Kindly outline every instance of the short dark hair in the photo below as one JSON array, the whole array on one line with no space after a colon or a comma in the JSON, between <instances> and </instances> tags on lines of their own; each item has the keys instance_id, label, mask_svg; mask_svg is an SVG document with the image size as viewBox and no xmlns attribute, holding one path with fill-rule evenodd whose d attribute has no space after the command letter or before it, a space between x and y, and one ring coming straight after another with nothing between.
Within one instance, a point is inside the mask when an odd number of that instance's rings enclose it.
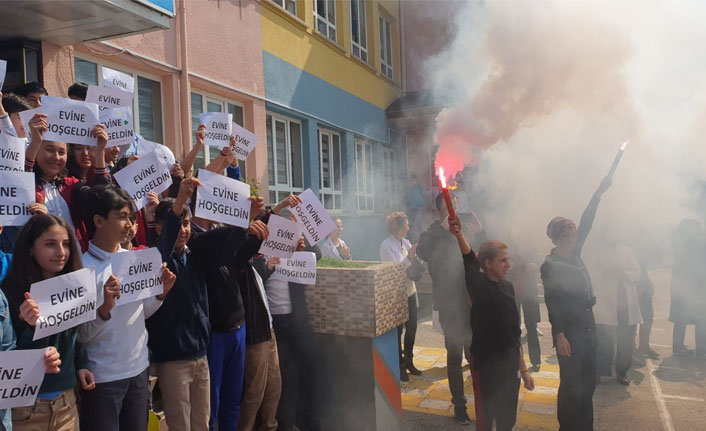
<instances>
[{"instance_id":1,"label":"short dark hair","mask_svg":"<svg viewBox=\"0 0 706 431\"><path fill-rule=\"evenodd\" d=\"M106 218L112 210L119 210L127 206L131 214L136 212L133 200L126 191L112 185L102 185L90 188L89 195L85 201L86 205L83 208L83 218L91 234L95 231L95 226L92 218L96 215Z\"/></svg>"},{"instance_id":2,"label":"short dark hair","mask_svg":"<svg viewBox=\"0 0 706 431\"><path fill-rule=\"evenodd\" d=\"M155 210L155 223L162 223L165 219L168 212L172 207L175 201L175 198L165 198L158 204ZM191 213L189 206L185 204L182 210L190 215Z\"/></svg>"},{"instance_id":3,"label":"short dark hair","mask_svg":"<svg viewBox=\"0 0 706 431\"><path fill-rule=\"evenodd\" d=\"M16 94L12 93L4 94L3 93L2 102L3 107L8 114L13 114L32 109L31 105L22 97Z\"/></svg>"},{"instance_id":4,"label":"short dark hair","mask_svg":"<svg viewBox=\"0 0 706 431\"><path fill-rule=\"evenodd\" d=\"M441 209L444 204L445 204L444 201L443 192L441 192L436 196L435 201L435 205L437 210ZM455 194L451 192L449 192L452 200L456 198Z\"/></svg>"},{"instance_id":5,"label":"short dark hair","mask_svg":"<svg viewBox=\"0 0 706 431\"><path fill-rule=\"evenodd\" d=\"M42 85L35 81L30 81L15 88L13 92L18 95L26 98L29 94L38 92L43 94L48 95L47 91Z\"/></svg>"},{"instance_id":6,"label":"short dark hair","mask_svg":"<svg viewBox=\"0 0 706 431\"><path fill-rule=\"evenodd\" d=\"M68 96L77 98L85 101L87 94L88 84L81 82L77 82L73 84L68 88Z\"/></svg>"}]
</instances>

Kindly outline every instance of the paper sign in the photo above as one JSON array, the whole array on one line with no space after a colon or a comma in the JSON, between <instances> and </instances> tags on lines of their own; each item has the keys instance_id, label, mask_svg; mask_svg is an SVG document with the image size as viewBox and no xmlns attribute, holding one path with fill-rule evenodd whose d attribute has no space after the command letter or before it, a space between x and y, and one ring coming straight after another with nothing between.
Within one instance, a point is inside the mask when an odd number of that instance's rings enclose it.
<instances>
[{"instance_id":1,"label":"paper sign","mask_svg":"<svg viewBox=\"0 0 706 431\"><path fill-rule=\"evenodd\" d=\"M17 171L24 172L25 146L25 140L23 139L12 136L6 133L0 133L0 171Z\"/></svg>"},{"instance_id":2,"label":"paper sign","mask_svg":"<svg viewBox=\"0 0 706 431\"><path fill-rule=\"evenodd\" d=\"M7 61L3 60L0 60L0 90L2 89L6 75Z\"/></svg>"},{"instance_id":3,"label":"paper sign","mask_svg":"<svg viewBox=\"0 0 706 431\"><path fill-rule=\"evenodd\" d=\"M101 111L104 110L113 108L131 106L133 99L133 93L128 92L115 88L108 88L89 85L87 93L86 102L96 103Z\"/></svg>"},{"instance_id":4,"label":"paper sign","mask_svg":"<svg viewBox=\"0 0 706 431\"><path fill-rule=\"evenodd\" d=\"M48 114L46 120L50 129L42 135L44 140L70 143L93 146L97 146L97 138L92 136L92 131L99 122L98 107L95 103L90 103L82 101L48 96L42 96L42 107L20 112L20 117L26 132L30 131L28 123L36 113Z\"/></svg>"},{"instance_id":5,"label":"paper sign","mask_svg":"<svg viewBox=\"0 0 706 431\"><path fill-rule=\"evenodd\" d=\"M204 144L210 146L221 148L229 147L232 130L232 114L228 113L212 112L200 113L200 123L206 125Z\"/></svg>"},{"instance_id":6,"label":"paper sign","mask_svg":"<svg viewBox=\"0 0 706 431\"><path fill-rule=\"evenodd\" d=\"M194 215L210 220L241 227L249 227L249 220L251 207L250 194L250 185L200 168L198 178L202 185L198 189Z\"/></svg>"},{"instance_id":7,"label":"paper sign","mask_svg":"<svg viewBox=\"0 0 706 431\"><path fill-rule=\"evenodd\" d=\"M40 349L6 351L0 352L0 406L2 410L33 405L35 401L46 372L45 357L48 348Z\"/></svg>"},{"instance_id":8,"label":"paper sign","mask_svg":"<svg viewBox=\"0 0 706 431\"><path fill-rule=\"evenodd\" d=\"M233 152L239 160L246 160L250 153L258 143L258 136L246 129L233 122L232 125L233 135L235 139L235 145Z\"/></svg>"},{"instance_id":9,"label":"paper sign","mask_svg":"<svg viewBox=\"0 0 706 431\"><path fill-rule=\"evenodd\" d=\"M297 247L301 234L301 226L296 222L271 213L268 223L269 237L262 244L259 252L265 256L285 258L291 258Z\"/></svg>"},{"instance_id":10,"label":"paper sign","mask_svg":"<svg viewBox=\"0 0 706 431\"><path fill-rule=\"evenodd\" d=\"M156 151L158 159L162 162L171 173L171 169L176 162L173 152L168 147L145 139L138 135L137 148L136 156L141 157L155 151Z\"/></svg>"},{"instance_id":11,"label":"paper sign","mask_svg":"<svg viewBox=\"0 0 706 431\"><path fill-rule=\"evenodd\" d=\"M162 294L164 290L162 280L161 260L161 255L158 249L153 247L146 249L128 252L124 252L111 254L110 259L112 270L112 274L117 277L120 283L120 298L116 300L116 306L122 305Z\"/></svg>"},{"instance_id":12,"label":"paper sign","mask_svg":"<svg viewBox=\"0 0 706 431\"><path fill-rule=\"evenodd\" d=\"M284 260L275 267L275 271L270 277L271 279L284 280L284 281L310 285L316 284L316 255L311 252L295 252L292 258Z\"/></svg>"},{"instance_id":13,"label":"paper sign","mask_svg":"<svg viewBox=\"0 0 706 431\"><path fill-rule=\"evenodd\" d=\"M303 233L311 245L315 245L336 229L336 225L329 215L320 201L311 189L308 189L299 195L303 202L294 208L292 212L298 221L302 226Z\"/></svg>"},{"instance_id":14,"label":"paper sign","mask_svg":"<svg viewBox=\"0 0 706 431\"><path fill-rule=\"evenodd\" d=\"M134 141L134 127L131 107L121 107L100 111L99 117L101 122L105 125L108 136L108 142L107 147L112 147L130 144Z\"/></svg>"},{"instance_id":15,"label":"paper sign","mask_svg":"<svg viewBox=\"0 0 706 431\"><path fill-rule=\"evenodd\" d=\"M83 323L96 319L96 280L93 268L84 268L73 272L48 279L32 284L30 288L30 296L38 303L40 316L36 324L33 340L37 340L63 331Z\"/></svg>"},{"instance_id":16,"label":"paper sign","mask_svg":"<svg viewBox=\"0 0 706 431\"><path fill-rule=\"evenodd\" d=\"M129 75L104 66L102 68L103 87L110 88L116 88L129 93L134 93L135 78Z\"/></svg>"},{"instance_id":17,"label":"paper sign","mask_svg":"<svg viewBox=\"0 0 706 431\"><path fill-rule=\"evenodd\" d=\"M113 176L121 187L128 192L133 199L138 211L145 206L147 202L147 196L149 192L154 192L158 194L167 189L172 183L171 173L158 158L156 152L152 152L140 158L114 174Z\"/></svg>"},{"instance_id":18,"label":"paper sign","mask_svg":"<svg viewBox=\"0 0 706 431\"><path fill-rule=\"evenodd\" d=\"M32 217L28 209L30 204L36 202L35 185L35 176L33 172L0 171L0 226L22 226Z\"/></svg>"}]
</instances>

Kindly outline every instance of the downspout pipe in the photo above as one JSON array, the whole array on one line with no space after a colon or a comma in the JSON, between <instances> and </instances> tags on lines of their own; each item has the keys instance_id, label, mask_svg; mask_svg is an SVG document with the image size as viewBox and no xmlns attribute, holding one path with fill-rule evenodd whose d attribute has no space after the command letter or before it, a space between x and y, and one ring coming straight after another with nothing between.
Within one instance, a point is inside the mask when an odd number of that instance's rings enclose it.
<instances>
[{"instance_id":1,"label":"downspout pipe","mask_svg":"<svg viewBox=\"0 0 706 431\"><path fill-rule=\"evenodd\" d=\"M187 41L186 14L186 0L179 0L179 30L181 59L180 94L181 140L181 152L182 158L192 149L191 133L192 127L191 123L190 94L189 67Z\"/></svg>"}]
</instances>

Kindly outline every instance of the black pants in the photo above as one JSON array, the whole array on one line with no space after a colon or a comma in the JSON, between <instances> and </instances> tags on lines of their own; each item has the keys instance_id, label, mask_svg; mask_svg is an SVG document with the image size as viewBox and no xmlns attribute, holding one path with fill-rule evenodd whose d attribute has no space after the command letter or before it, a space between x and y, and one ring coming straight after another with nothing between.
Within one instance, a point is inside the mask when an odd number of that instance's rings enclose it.
<instances>
[{"instance_id":1,"label":"black pants","mask_svg":"<svg viewBox=\"0 0 706 431\"><path fill-rule=\"evenodd\" d=\"M679 348L683 348L685 345L685 336L687 323L675 322L673 329L673 352L676 353ZM706 323L697 323L695 326L695 345L697 353L706 353Z\"/></svg>"},{"instance_id":2,"label":"black pants","mask_svg":"<svg viewBox=\"0 0 706 431\"><path fill-rule=\"evenodd\" d=\"M525 319L525 324L527 335L527 343L529 352L530 360L533 365L541 365L541 349L538 336L537 327L537 322L529 322Z\"/></svg>"},{"instance_id":3,"label":"black pants","mask_svg":"<svg viewBox=\"0 0 706 431\"><path fill-rule=\"evenodd\" d=\"M519 360L518 354L510 354L499 360L488 360L478 364L475 356L472 361L472 375L473 379L476 416L476 431L492 431L494 421L496 425L496 431L511 431L516 422L520 380L518 376L518 370Z\"/></svg>"},{"instance_id":4,"label":"black pants","mask_svg":"<svg viewBox=\"0 0 706 431\"><path fill-rule=\"evenodd\" d=\"M598 342L596 355L597 365L596 371L598 376L612 376L613 362L615 358L615 370L617 376L625 376L631 367L632 363L636 325L619 324L617 327L605 325L597 325L596 329Z\"/></svg>"},{"instance_id":5,"label":"black pants","mask_svg":"<svg viewBox=\"0 0 706 431\"><path fill-rule=\"evenodd\" d=\"M97 383L94 389L89 391L81 391L82 400L80 420L82 429L108 431L127 431L146 430L148 422L149 396L148 373L146 369L137 376L112 382Z\"/></svg>"},{"instance_id":6,"label":"black pants","mask_svg":"<svg viewBox=\"0 0 706 431\"><path fill-rule=\"evenodd\" d=\"M571 357L566 357L558 354L560 369L560 383L558 395L557 415L560 426L560 431L586 431L593 430L593 405L592 398L595 391L596 361L596 343L595 338L590 332L578 336L567 335L571 348Z\"/></svg>"},{"instance_id":7,"label":"black pants","mask_svg":"<svg viewBox=\"0 0 706 431\"><path fill-rule=\"evenodd\" d=\"M472 337L469 318L464 319L457 316L448 316L440 313L439 319L444 335L444 341L447 352L447 372L450 390L452 397L451 401L454 406L465 409L467 402L464 392L464 387L462 363L464 353L469 364L471 363L470 344L471 346Z\"/></svg>"},{"instance_id":8,"label":"black pants","mask_svg":"<svg viewBox=\"0 0 706 431\"><path fill-rule=\"evenodd\" d=\"M649 343L652 327L654 315L653 304L653 296L644 294L640 296L639 304L643 321L639 329L639 350L645 350L649 347Z\"/></svg>"},{"instance_id":9,"label":"black pants","mask_svg":"<svg viewBox=\"0 0 706 431\"><path fill-rule=\"evenodd\" d=\"M408 296L408 304L409 318L407 322L403 325L398 326L398 350L400 354L400 368L403 369L407 363L411 364L413 357L413 349L415 341L417 328L417 311L416 294ZM404 329L404 349L402 346L402 339L403 327Z\"/></svg>"}]
</instances>

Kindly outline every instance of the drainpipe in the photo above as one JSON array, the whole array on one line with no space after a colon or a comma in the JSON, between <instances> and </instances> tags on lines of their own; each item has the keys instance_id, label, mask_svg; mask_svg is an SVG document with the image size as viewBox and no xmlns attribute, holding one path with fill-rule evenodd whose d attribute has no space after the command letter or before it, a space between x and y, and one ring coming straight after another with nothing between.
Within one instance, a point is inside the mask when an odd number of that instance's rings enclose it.
<instances>
[{"instance_id":1,"label":"drainpipe","mask_svg":"<svg viewBox=\"0 0 706 431\"><path fill-rule=\"evenodd\" d=\"M191 149L191 130L190 91L187 40L186 17L186 0L179 0L179 25L180 29L179 33L181 57L180 96L181 137L181 145L182 159Z\"/></svg>"},{"instance_id":2,"label":"drainpipe","mask_svg":"<svg viewBox=\"0 0 706 431\"><path fill-rule=\"evenodd\" d=\"M407 92L406 81L406 62L405 39L405 26L404 5L403 7L404 0L399 0L398 7L400 18L400 39L401 77L402 93L404 96Z\"/></svg>"}]
</instances>

